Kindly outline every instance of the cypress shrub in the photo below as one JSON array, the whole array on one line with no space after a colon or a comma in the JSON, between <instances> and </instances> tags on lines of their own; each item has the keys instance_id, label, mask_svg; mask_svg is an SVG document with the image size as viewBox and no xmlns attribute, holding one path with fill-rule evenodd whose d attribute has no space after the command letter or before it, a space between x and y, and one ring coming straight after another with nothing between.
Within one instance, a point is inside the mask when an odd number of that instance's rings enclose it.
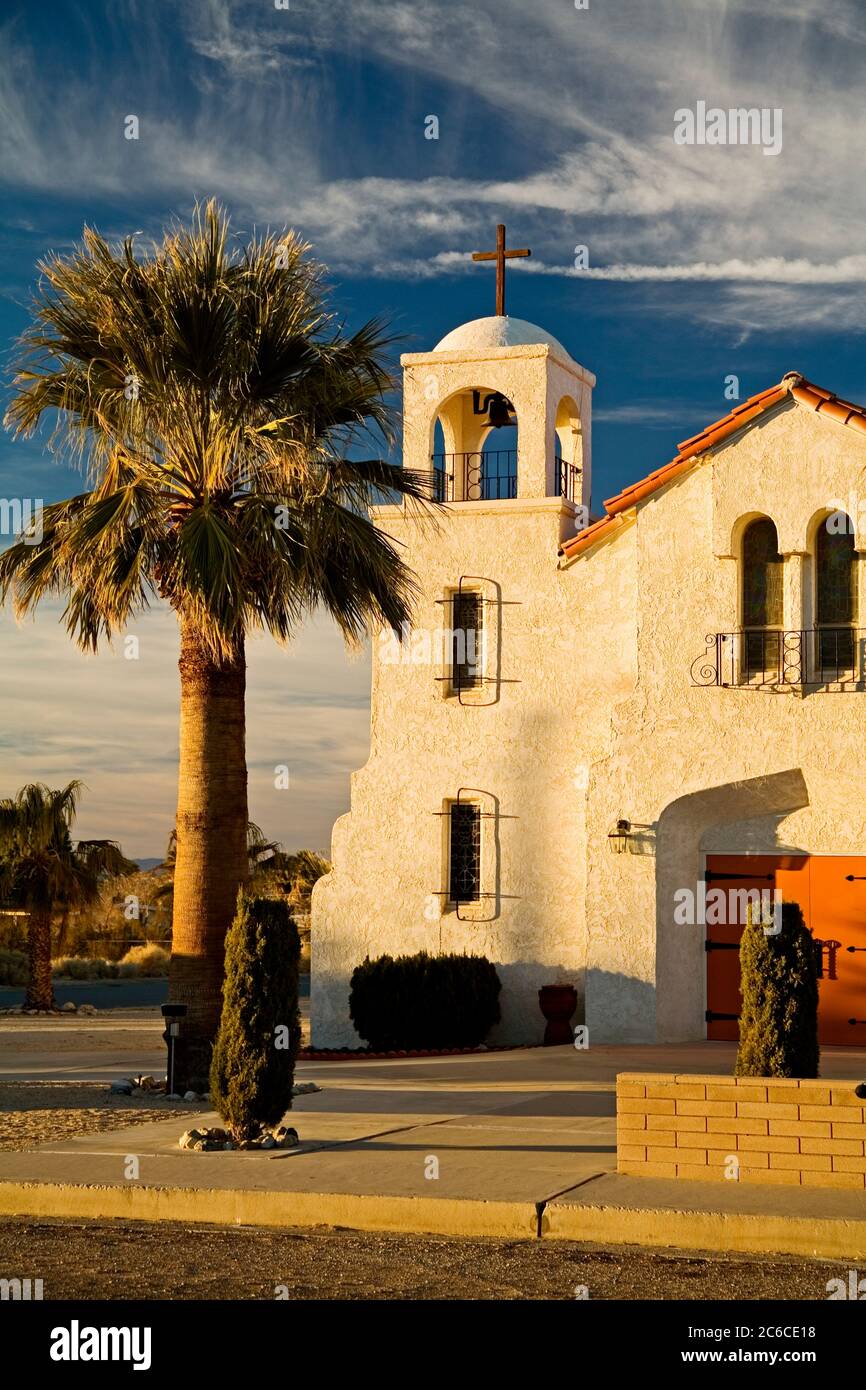
<instances>
[{"instance_id":1,"label":"cypress shrub","mask_svg":"<svg viewBox=\"0 0 866 1390\"><path fill-rule=\"evenodd\" d=\"M433 956L421 952L412 956L382 956L372 961L368 958L353 971L350 993L350 1015L360 1036L376 1051L477 1047L500 1017L498 997L502 986L495 968L486 957L464 954Z\"/></svg>"},{"instance_id":2,"label":"cypress shrub","mask_svg":"<svg viewBox=\"0 0 866 1390\"><path fill-rule=\"evenodd\" d=\"M239 893L237 911L226 938L225 975L221 1021L213 1053L210 1074L211 1100L236 1141L254 1138L264 1126L274 1127L291 1107L295 1059L301 1042L298 1003L298 966L300 947L298 932L287 905L283 901L255 898L242 889Z\"/></svg>"},{"instance_id":3,"label":"cypress shrub","mask_svg":"<svg viewBox=\"0 0 866 1390\"><path fill-rule=\"evenodd\" d=\"M760 906L751 905L740 945L742 1007L736 1074L743 1076L772 1076L790 1078L812 1078L818 1076L819 1058L817 1015L818 1001L817 966L814 940L806 927L798 903L782 903L780 932L776 935L765 933Z\"/></svg>"}]
</instances>

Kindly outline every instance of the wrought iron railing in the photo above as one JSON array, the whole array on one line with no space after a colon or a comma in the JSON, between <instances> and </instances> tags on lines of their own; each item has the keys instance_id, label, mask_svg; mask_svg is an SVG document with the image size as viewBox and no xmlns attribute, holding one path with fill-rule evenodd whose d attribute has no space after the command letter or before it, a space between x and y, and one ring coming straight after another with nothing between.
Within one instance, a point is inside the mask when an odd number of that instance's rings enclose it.
<instances>
[{"instance_id":1,"label":"wrought iron railing","mask_svg":"<svg viewBox=\"0 0 866 1390\"><path fill-rule=\"evenodd\" d=\"M517 450L499 450L458 453L437 453L432 455L433 470L431 487L433 497L440 502L514 499L517 495ZM581 469L557 456L554 469L554 495L579 503L581 493Z\"/></svg>"},{"instance_id":2,"label":"wrought iron railing","mask_svg":"<svg viewBox=\"0 0 866 1390\"><path fill-rule=\"evenodd\" d=\"M434 467L432 475L432 497L439 502L446 502L453 501L454 495L454 475L436 462L436 456L434 456Z\"/></svg>"},{"instance_id":3,"label":"wrought iron railing","mask_svg":"<svg viewBox=\"0 0 866 1390\"><path fill-rule=\"evenodd\" d=\"M579 502L581 495L581 469L577 466L557 457L555 461L554 486L554 495L565 498L573 502Z\"/></svg>"},{"instance_id":4,"label":"wrought iron railing","mask_svg":"<svg viewBox=\"0 0 866 1390\"><path fill-rule=\"evenodd\" d=\"M434 485L443 493L437 500L448 501L457 500L480 501L516 498L517 492L517 450L494 450L485 452L445 453L432 455L434 478L441 477ZM459 482L460 499L455 499L455 479Z\"/></svg>"},{"instance_id":5,"label":"wrought iron railing","mask_svg":"<svg viewBox=\"0 0 866 1390\"><path fill-rule=\"evenodd\" d=\"M796 687L825 687L832 690L866 690L866 630L847 626L824 626L816 628L786 631L779 629L748 629L707 635L705 652L691 664L692 683L697 686L782 689Z\"/></svg>"}]
</instances>

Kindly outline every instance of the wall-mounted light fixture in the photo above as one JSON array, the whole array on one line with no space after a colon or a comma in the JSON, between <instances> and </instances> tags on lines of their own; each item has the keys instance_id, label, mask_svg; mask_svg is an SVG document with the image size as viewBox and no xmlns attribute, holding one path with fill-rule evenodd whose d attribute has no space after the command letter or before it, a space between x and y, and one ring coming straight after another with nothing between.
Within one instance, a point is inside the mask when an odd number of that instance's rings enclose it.
<instances>
[{"instance_id":1,"label":"wall-mounted light fixture","mask_svg":"<svg viewBox=\"0 0 866 1390\"><path fill-rule=\"evenodd\" d=\"M608 833L608 843L612 852L621 854L626 852L632 829L630 821L626 819L618 819L615 825Z\"/></svg>"}]
</instances>

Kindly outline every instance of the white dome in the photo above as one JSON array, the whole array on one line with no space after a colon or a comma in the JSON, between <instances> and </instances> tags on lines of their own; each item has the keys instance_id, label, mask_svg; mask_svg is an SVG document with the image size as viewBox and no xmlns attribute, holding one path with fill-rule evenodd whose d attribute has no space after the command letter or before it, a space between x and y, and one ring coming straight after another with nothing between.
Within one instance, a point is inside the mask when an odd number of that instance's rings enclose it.
<instances>
[{"instance_id":1,"label":"white dome","mask_svg":"<svg viewBox=\"0 0 866 1390\"><path fill-rule=\"evenodd\" d=\"M490 316L465 323L450 331L436 346L434 351L475 351L487 348L492 349L528 345L548 345L569 360L573 360L556 338L538 326L527 321L507 316Z\"/></svg>"}]
</instances>

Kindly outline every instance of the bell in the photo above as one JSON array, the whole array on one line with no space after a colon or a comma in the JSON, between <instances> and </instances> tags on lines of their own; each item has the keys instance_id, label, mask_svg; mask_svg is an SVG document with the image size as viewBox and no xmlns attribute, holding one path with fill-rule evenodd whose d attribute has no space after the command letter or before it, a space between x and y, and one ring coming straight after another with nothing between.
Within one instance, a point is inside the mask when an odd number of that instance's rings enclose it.
<instances>
[{"instance_id":1,"label":"bell","mask_svg":"<svg viewBox=\"0 0 866 1390\"><path fill-rule=\"evenodd\" d=\"M514 425L516 421L515 414L513 407L506 397L500 393L495 393L489 399L489 423L491 427L496 428Z\"/></svg>"}]
</instances>

